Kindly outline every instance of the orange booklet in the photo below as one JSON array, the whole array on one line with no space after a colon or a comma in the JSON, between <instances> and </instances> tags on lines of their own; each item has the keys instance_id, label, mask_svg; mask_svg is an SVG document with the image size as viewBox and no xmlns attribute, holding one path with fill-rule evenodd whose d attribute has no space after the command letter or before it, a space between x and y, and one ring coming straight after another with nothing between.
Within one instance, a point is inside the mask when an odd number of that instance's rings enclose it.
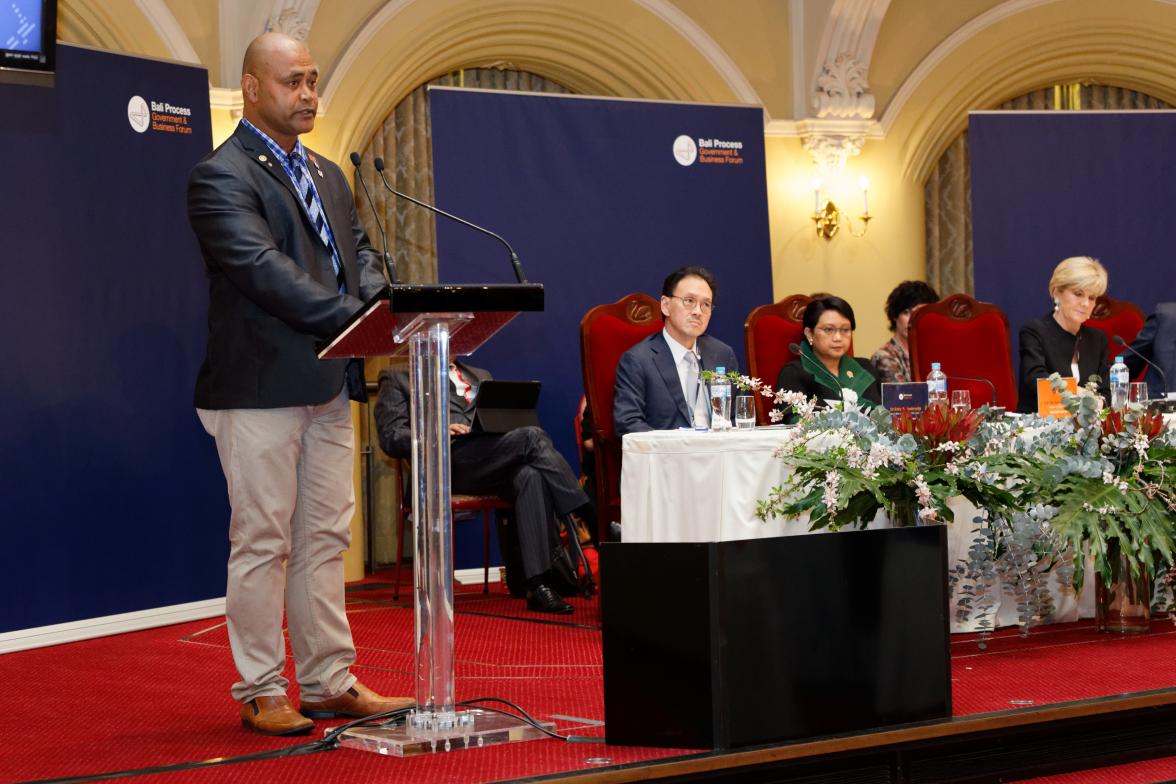
<instances>
[{"instance_id":1,"label":"orange booklet","mask_svg":"<svg viewBox=\"0 0 1176 784\"><path fill-rule=\"evenodd\" d=\"M1066 418L1072 415L1064 409L1060 392L1053 389L1048 378L1042 378L1037 380L1038 413L1042 416L1056 418ZM1062 379L1066 385L1066 389L1072 393L1077 393L1077 379L1073 377L1066 377Z\"/></svg>"}]
</instances>

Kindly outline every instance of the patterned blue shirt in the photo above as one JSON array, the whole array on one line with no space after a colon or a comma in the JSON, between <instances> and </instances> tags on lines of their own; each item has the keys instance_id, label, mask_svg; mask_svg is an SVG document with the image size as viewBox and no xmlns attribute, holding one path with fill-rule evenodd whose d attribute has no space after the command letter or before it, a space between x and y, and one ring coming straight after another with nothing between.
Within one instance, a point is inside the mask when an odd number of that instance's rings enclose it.
<instances>
[{"instance_id":1,"label":"patterned blue shirt","mask_svg":"<svg viewBox=\"0 0 1176 784\"><path fill-rule=\"evenodd\" d=\"M240 122L258 136L266 145L277 159L296 190L299 179L295 171L296 167L301 168L302 173L309 183L313 199L317 206L319 213L323 216L326 235L326 243L331 253L335 273L338 277L342 268L341 256L322 202L307 164L305 149L297 137L293 150L288 154L270 137L243 117ZM299 199L307 218L314 222L308 205ZM341 284L340 291L345 290Z\"/></svg>"}]
</instances>

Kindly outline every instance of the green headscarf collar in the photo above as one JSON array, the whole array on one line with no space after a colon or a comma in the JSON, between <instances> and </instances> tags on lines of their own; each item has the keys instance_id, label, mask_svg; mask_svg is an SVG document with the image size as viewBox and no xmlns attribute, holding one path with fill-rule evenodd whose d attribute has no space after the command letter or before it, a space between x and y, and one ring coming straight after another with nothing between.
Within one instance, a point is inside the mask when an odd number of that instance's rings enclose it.
<instances>
[{"instance_id":1,"label":"green headscarf collar","mask_svg":"<svg viewBox=\"0 0 1176 784\"><path fill-rule=\"evenodd\" d=\"M866 399L863 394L875 381L875 377L847 353L840 358L839 367L839 379L840 387L853 390L857 395L859 405L874 406L873 402ZM835 398L841 398L841 392L828 369L815 355L808 341L801 341L800 357L803 368L813 376L817 383L830 390Z\"/></svg>"}]
</instances>

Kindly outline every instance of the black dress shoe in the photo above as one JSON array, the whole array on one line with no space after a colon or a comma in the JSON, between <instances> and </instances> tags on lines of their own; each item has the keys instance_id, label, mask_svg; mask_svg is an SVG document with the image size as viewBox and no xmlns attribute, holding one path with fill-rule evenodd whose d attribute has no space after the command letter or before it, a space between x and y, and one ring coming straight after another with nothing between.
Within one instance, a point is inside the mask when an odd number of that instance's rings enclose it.
<instances>
[{"instance_id":1,"label":"black dress shoe","mask_svg":"<svg viewBox=\"0 0 1176 784\"><path fill-rule=\"evenodd\" d=\"M574 610L573 606L561 599L556 592L546 585L542 584L527 592L527 606L529 610L557 614L571 614Z\"/></svg>"}]
</instances>

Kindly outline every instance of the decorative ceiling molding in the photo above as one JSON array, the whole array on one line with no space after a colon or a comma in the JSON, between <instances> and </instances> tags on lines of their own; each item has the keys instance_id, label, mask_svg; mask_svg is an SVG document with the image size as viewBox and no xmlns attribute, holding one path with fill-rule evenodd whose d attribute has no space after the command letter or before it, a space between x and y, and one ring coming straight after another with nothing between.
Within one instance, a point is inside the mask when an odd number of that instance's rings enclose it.
<instances>
[{"instance_id":1,"label":"decorative ceiling molding","mask_svg":"<svg viewBox=\"0 0 1176 784\"><path fill-rule=\"evenodd\" d=\"M174 59L184 62L202 64L200 59L183 29L163 0L135 0L135 4L151 24L171 54Z\"/></svg>"},{"instance_id":2,"label":"decorative ceiling molding","mask_svg":"<svg viewBox=\"0 0 1176 784\"><path fill-rule=\"evenodd\" d=\"M307 40L320 0L276 0L264 30L281 32L303 42Z\"/></svg>"},{"instance_id":3,"label":"decorative ceiling molding","mask_svg":"<svg viewBox=\"0 0 1176 784\"><path fill-rule=\"evenodd\" d=\"M814 77L807 87L808 105L804 107L805 117L797 123L805 148L821 170L838 170L844 168L847 159L859 154L867 138L880 138L878 123L871 122L875 108L875 97L869 92L868 69L880 26L891 0L835 0L829 14L813 66Z\"/></svg>"},{"instance_id":4,"label":"decorative ceiling molding","mask_svg":"<svg viewBox=\"0 0 1176 784\"><path fill-rule=\"evenodd\" d=\"M346 81L355 64L375 41L381 30L391 23L396 17L414 2L414 0L388 0L360 29L356 35L347 45L342 56L331 70L325 84L321 85L320 94L320 113L325 114L328 110L332 99L340 84Z\"/></svg>"},{"instance_id":5,"label":"decorative ceiling molding","mask_svg":"<svg viewBox=\"0 0 1176 784\"><path fill-rule=\"evenodd\" d=\"M719 45L691 18L667 0L632 0L636 4L641 6L664 22L686 40L707 60L733 92L739 102L762 106L762 101L741 70Z\"/></svg>"},{"instance_id":6,"label":"decorative ceiling molding","mask_svg":"<svg viewBox=\"0 0 1176 784\"><path fill-rule=\"evenodd\" d=\"M801 137L803 146L822 172L836 172L844 169L848 158L859 155L867 139L882 139L880 124L868 119L814 119L810 118L796 122L797 135Z\"/></svg>"},{"instance_id":7,"label":"decorative ceiling molding","mask_svg":"<svg viewBox=\"0 0 1176 784\"><path fill-rule=\"evenodd\" d=\"M817 79L817 86L813 94L812 105L817 118L868 119L873 116L875 101L869 90L866 66L849 53L843 53L836 58L832 64L826 65Z\"/></svg>"},{"instance_id":8,"label":"decorative ceiling molding","mask_svg":"<svg viewBox=\"0 0 1176 784\"><path fill-rule=\"evenodd\" d=\"M1003 3L973 18L956 30L931 51L907 77L893 97L880 118L884 133L889 132L905 105L926 79L958 48L987 29L1011 17L1034 8L1051 4L1062 0L1008 0ZM1159 0L1163 2L1176 3L1176 0Z\"/></svg>"},{"instance_id":9,"label":"decorative ceiling molding","mask_svg":"<svg viewBox=\"0 0 1176 784\"><path fill-rule=\"evenodd\" d=\"M891 0L836 0L829 15L823 35L814 60L814 74L830 68L838 58L848 55L861 64L867 73L880 27Z\"/></svg>"},{"instance_id":10,"label":"decorative ceiling molding","mask_svg":"<svg viewBox=\"0 0 1176 784\"><path fill-rule=\"evenodd\" d=\"M989 109L1014 96L1052 84L1092 79L1146 92L1169 103L1176 100L1176 54L1171 45L1176 19L1168 26L1122 14L1103 17L1073 17L1063 23L1051 25L1049 36L1043 38L1035 25L1018 24L1013 32L988 30L978 48L982 57L971 56L961 65L961 53L937 58L938 70L923 75L917 92L913 87L903 99L913 105L903 116L888 106L881 123L883 133L898 132L904 139L902 177L922 183L945 147L966 128L969 110ZM1172 6L1172 0L1154 0ZM1029 3L1017 0L1018 7Z\"/></svg>"},{"instance_id":11,"label":"decorative ceiling molding","mask_svg":"<svg viewBox=\"0 0 1176 784\"><path fill-rule=\"evenodd\" d=\"M674 30L700 54L729 88L739 102L762 105L762 101L741 70L719 45L687 15L666 0L632 0ZM322 112L327 112L340 84L345 82L358 61L379 36L380 32L400 14L415 3L422 3L426 0L389 0L361 28L330 72L321 92ZM765 112L765 122L769 119Z\"/></svg>"}]
</instances>

